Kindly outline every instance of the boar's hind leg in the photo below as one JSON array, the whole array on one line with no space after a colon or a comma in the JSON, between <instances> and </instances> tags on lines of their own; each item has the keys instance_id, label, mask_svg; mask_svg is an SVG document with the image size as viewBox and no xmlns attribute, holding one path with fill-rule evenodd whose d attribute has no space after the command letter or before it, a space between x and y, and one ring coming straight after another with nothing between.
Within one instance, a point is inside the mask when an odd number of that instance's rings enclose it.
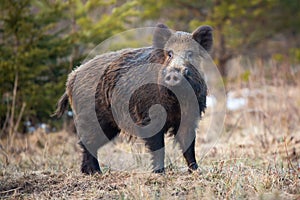
<instances>
[{"instance_id":1,"label":"boar's hind leg","mask_svg":"<svg viewBox=\"0 0 300 200\"><path fill-rule=\"evenodd\" d=\"M152 162L153 172L156 173L164 173L164 159L165 155L164 148L164 132L160 132L155 135L151 137L143 139L145 140L145 143L147 147L148 147L152 156Z\"/></svg>"},{"instance_id":2,"label":"boar's hind leg","mask_svg":"<svg viewBox=\"0 0 300 200\"><path fill-rule=\"evenodd\" d=\"M97 158L94 157L86 148L82 142L79 143L83 150L83 156L81 168L81 172L85 174L89 174L102 173L100 169L99 164Z\"/></svg>"},{"instance_id":3,"label":"boar's hind leg","mask_svg":"<svg viewBox=\"0 0 300 200\"><path fill-rule=\"evenodd\" d=\"M101 124L101 127L104 133L105 134L101 134L97 135L100 137L95 137L91 144L90 142L89 145L89 149L88 149L84 146L83 142L79 142L83 150L83 156L81 168L82 173L88 174L101 173L97 157L97 150L104 145L113 139L118 135L120 130L114 126L112 126L109 124Z\"/></svg>"}]
</instances>

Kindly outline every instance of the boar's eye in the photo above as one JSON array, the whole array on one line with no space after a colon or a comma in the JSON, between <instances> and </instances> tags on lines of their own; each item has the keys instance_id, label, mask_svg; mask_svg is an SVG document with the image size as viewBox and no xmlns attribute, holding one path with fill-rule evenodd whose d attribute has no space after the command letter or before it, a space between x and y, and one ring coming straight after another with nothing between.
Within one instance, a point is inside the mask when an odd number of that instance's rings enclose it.
<instances>
[{"instance_id":1,"label":"boar's eye","mask_svg":"<svg viewBox=\"0 0 300 200\"><path fill-rule=\"evenodd\" d=\"M190 72L188 68L185 68L184 70L184 74L185 76L189 76L190 74Z\"/></svg>"},{"instance_id":2,"label":"boar's eye","mask_svg":"<svg viewBox=\"0 0 300 200\"><path fill-rule=\"evenodd\" d=\"M166 69L163 69L162 72L164 76L166 73Z\"/></svg>"},{"instance_id":3,"label":"boar's eye","mask_svg":"<svg viewBox=\"0 0 300 200\"><path fill-rule=\"evenodd\" d=\"M167 52L169 58L172 58L173 56L173 51L171 50Z\"/></svg>"},{"instance_id":4,"label":"boar's eye","mask_svg":"<svg viewBox=\"0 0 300 200\"><path fill-rule=\"evenodd\" d=\"M187 58L191 58L193 56L193 52L191 51L187 51L186 56Z\"/></svg>"}]
</instances>

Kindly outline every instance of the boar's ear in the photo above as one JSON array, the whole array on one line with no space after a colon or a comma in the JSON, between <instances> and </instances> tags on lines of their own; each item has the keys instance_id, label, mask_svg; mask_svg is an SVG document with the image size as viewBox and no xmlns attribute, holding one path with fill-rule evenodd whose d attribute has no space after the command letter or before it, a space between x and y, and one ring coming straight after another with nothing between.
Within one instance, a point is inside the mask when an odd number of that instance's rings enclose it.
<instances>
[{"instance_id":1,"label":"boar's ear","mask_svg":"<svg viewBox=\"0 0 300 200\"><path fill-rule=\"evenodd\" d=\"M209 52L211 50L213 42L212 32L213 30L210 26L206 25L205 26L201 26L196 29L192 34L193 39L197 41L205 50Z\"/></svg>"},{"instance_id":2,"label":"boar's ear","mask_svg":"<svg viewBox=\"0 0 300 200\"><path fill-rule=\"evenodd\" d=\"M157 24L157 25L154 31L153 42L153 47L161 49L163 49L165 44L168 40L172 33L171 32L171 31L166 25L162 24Z\"/></svg>"}]
</instances>

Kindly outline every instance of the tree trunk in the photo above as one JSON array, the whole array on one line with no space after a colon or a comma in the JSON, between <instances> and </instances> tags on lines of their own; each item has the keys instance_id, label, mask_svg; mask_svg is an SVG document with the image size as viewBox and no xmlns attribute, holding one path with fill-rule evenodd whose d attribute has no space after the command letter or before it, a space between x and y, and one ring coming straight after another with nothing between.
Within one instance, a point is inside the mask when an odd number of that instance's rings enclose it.
<instances>
[{"instance_id":1,"label":"tree trunk","mask_svg":"<svg viewBox=\"0 0 300 200\"><path fill-rule=\"evenodd\" d=\"M23 115L24 109L25 111L26 104L27 103L23 102L22 107L17 120L14 128L14 132L16 132L18 129L21 119Z\"/></svg>"},{"instance_id":2,"label":"tree trunk","mask_svg":"<svg viewBox=\"0 0 300 200\"><path fill-rule=\"evenodd\" d=\"M14 131L14 120L16 99L17 94L18 80L18 73L16 70L14 84L13 92L13 96L11 108L11 111L9 123L9 137L11 137L13 135Z\"/></svg>"},{"instance_id":3,"label":"tree trunk","mask_svg":"<svg viewBox=\"0 0 300 200\"><path fill-rule=\"evenodd\" d=\"M227 72L226 65L228 60L223 58L217 58L217 63L218 61L217 67L220 73L223 78L227 78Z\"/></svg>"},{"instance_id":4,"label":"tree trunk","mask_svg":"<svg viewBox=\"0 0 300 200\"><path fill-rule=\"evenodd\" d=\"M227 78L228 73L227 72L226 65L229 60L233 57L233 53L229 51L226 47L226 41L225 36L223 33L223 25L219 25L217 26L216 27L216 48L215 48L216 50L214 55L217 62L217 66L220 73L223 78Z\"/></svg>"}]
</instances>

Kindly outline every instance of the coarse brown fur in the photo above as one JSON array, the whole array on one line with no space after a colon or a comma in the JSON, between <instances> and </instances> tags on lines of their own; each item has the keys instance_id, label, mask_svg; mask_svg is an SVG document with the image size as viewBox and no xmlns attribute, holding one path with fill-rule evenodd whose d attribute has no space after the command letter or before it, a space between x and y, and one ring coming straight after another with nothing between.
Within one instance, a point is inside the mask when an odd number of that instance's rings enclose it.
<instances>
[{"instance_id":1,"label":"coarse brown fur","mask_svg":"<svg viewBox=\"0 0 300 200\"><path fill-rule=\"evenodd\" d=\"M142 127L151 124L151 119L149 115L149 110L153 105L158 104L164 107L167 114L166 121L162 129L157 133L152 133L149 137L143 138L153 156L153 168L154 172L164 172L164 151L162 150L164 146L164 133L171 130L171 132L179 143L181 147L188 166L190 170L194 170L198 168L195 157L195 130L202 114L205 110L206 106L207 87L202 72L197 71L197 66L201 61L203 50L210 50L212 45L212 29L207 26L200 27L192 34L181 32L172 33L165 25L158 25L153 37L153 46L135 49L126 49L101 55L96 57L78 68L69 75L66 87L66 91L58 103L57 115L61 116L68 103L68 99L73 110L75 119L81 119L81 113L85 108L80 107L86 100L85 96L90 95L95 97L95 110L99 124L108 140L93 143L96 150L118 135L123 128L114 119L112 104L116 101L112 97L114 93L119 93L118 104L126 103L117 84L120 82L128 88L132 88L139 80L138 74L150 73L150 68L155 70L156 83L152 83L144 84L132 93L129 102L129 112L132 119L124 118L120 118L127 124L126 120L131 120L137 125ZM197 99L197 106L191 104L187 93L187 99L181 104L172 90L172 88L176 88L183 93L187 90L181 87L183 83L174 86L170 86L162 84L168 75L174 75L176 84L178 78L182 78L186 79L192 88ZM97 172L101 172L99 166L96 152L89 152L84 142L80 141L84 151L83 153L82 172L89 174ZM150 63L158 64L156 68L152 67L140 67ZM103 68L101 76L97 77L96 72ZM190 56L193 52L196 57L186 56L188 51ZM126 132L133 130L124 128ZM173 52L179 55L169 55ZM133 76L131 72L136 72ZM81 133L82 137L86 133Z\"/></svg>"}]
</instances>

